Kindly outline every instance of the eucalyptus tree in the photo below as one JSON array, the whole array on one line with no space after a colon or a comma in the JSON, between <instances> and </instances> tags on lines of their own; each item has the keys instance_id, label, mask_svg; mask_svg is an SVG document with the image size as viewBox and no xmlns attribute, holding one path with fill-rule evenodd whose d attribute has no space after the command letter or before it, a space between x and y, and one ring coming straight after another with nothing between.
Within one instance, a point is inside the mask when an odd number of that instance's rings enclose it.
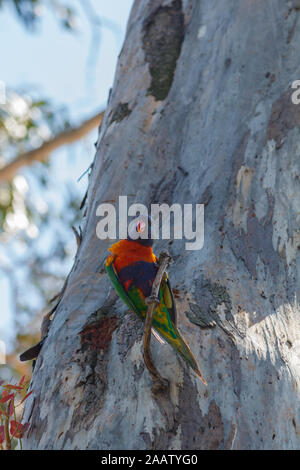
<instances>
[{"instance_id":1,"label":"eucalyptus tree","mask_svg":"<svg viewBox=\"0 0 300 470\"><path fill-rule=\"evenodd\" d=\"M267 1L163 0L136 0L132 9L123 46L100 132L87 195L83 230L74 264L61 295L34 369L31 400L25 412L31 424L25 446L37 449L285 449L300 448L299 380L300 376L299 297L299 159L300 107L293 104L291 83L300 77L298 46L300 39L298 2ZM168 249L173 261L169 273L176 299L179 328L188 342L208 383L207 388L168 347L152 340L153 359L161 375L169 381L169 388L156 394L142 356L143 324L113 292L103 268L110 240L99 240L96 234L98 204L118 200L119 195L127 195L130 203L205 204L205 241L202 250L185 250L185 240L156 240L155 252Z\"/></svg>"}]
</instances>

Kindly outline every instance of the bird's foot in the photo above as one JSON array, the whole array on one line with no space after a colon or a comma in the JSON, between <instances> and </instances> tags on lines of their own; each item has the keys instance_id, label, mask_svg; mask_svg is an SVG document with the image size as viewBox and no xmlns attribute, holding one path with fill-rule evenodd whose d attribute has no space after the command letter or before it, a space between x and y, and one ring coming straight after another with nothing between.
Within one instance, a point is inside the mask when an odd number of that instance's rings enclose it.
<instances>
[{"instance_id":1,"label":"bird's foot","mask_svg":"<svg viewBox=\"0 0 300 470\"><path fill-rule=\"evenodd\" d=\"M145 303L148 305L154 304L158 305L160 303L160 299L154 295L151 295L145 299Z\"/></svg>"}]
</instances>

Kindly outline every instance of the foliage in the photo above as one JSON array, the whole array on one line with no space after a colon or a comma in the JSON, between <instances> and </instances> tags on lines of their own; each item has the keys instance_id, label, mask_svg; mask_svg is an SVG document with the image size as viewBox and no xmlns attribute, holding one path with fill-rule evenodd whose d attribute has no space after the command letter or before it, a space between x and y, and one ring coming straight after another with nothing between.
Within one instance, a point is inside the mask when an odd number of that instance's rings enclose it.
<instances>
[{"instance_id":1,"label":"foliage","mask_svg":"<svg viewBox=\"0 0 300 470\"><path fill-rule=\"evenodd\" d=\"M78 222L80 200L80 196L67 188L62 189L65 201L60 210L49 207L45 200L45 196L51 185L51 162L37 163L29 172L16 175L11 182L0 183L0 240L6 247L5 259L0 259L0 268L10 280L14 290L15 311L19 312L19 318L36 310L36 305L31 305L30 297L39 297L41 308L46 304L45 299L51 297L60 289L64 273L58 267L68 255L66 247L66 237L59 222L69 220L70 227ZM0 139L1 157L0 164L4 165L17 155L40 145L54 135L64 129L70 127L66 112L63 108L57 109L46 100L35 100L28 95L22 95L12 91L7 94L6 104L0 106ZM49 249L45 252L44 246L40 248L38 241L49 237L49 222L53 216L57 222L53 226L52 241L47 242ZM21 295L21 286L25 283L32 286L31 295ZM21 265L23 273L21 277L18 270ZM36 187L36 191L28 190ZM20 250L21 245L25 248Z\"/></svg>"},{"instance_id":2,"label":"foliage","mask_svg":"<svg viewBox=\"0 0 300 470\"><path fill-rule=\"evenodd\" d=\"M0 384L2 390L0 394L0 450L12 450L17 448L19 440L19 447L22 451L22 439L29 427L29 423L22 423L23 417L23 405L26 399L30 396L33 391L28 392L28 382L25 382L25 376L23 376L17 385L12 384L1 381Z\"/></svg>"},{"instance_id":3,"label":"foliage","mask_svg":"<svg viewBox=\"0 0 300 470\"><path fill-rule=\"evenodd\" d=\"M0 145L1 151L0 162L1 168L17 155L37 147L54 135L63 129L70 127L65 109L57 109L48 101L44 99L34 99L28 94L23 94L12 91L7 91L5 103L0 106ZM29 206L25 206L24 195L26 192L26 184L23 179L17 178L12 182L2 183L0 190L0 225L5 227L8 232L15 224L16 212L20 211L22 206L26 216L32 218L32 212ZM40 182L44 182L43 175Z\"/></svg>"},{"instance_id":4,"label":"foliage","mask_svg":"<svg viewBox=\"0 0 300 470\"><path fill-rule=\"evenodd\" d=\"M57 191L57 179L55 166L49 160L23 169L10 181L0 183L0 281L7 280L10 294L16 331L15 354L8 354L9 371L15 375L29 372L29 368L18 362L16 354L32 345L39 337L40 320L48 306L49 299L60 291L69 268L75 247L71 226L78 225L80 218L79 206L83 195L80 190L65 184ZM19 155L38 147L50 138L71 127L66 107L56 105L27 87L19 90L6 89L5 104L0 104L0 167L3 167ZM7 5L18 17L28 29L32 30L37 27L45 7L54 12L64 28L71 29L75 24L76 10L67 6L64 1L48 0L0 0L0 9ZM8 366L2 366L5 374ZM52 194L56 184L56 195ZM87 161L86 166L91 162Z\"/></svg>"}]
</instances>

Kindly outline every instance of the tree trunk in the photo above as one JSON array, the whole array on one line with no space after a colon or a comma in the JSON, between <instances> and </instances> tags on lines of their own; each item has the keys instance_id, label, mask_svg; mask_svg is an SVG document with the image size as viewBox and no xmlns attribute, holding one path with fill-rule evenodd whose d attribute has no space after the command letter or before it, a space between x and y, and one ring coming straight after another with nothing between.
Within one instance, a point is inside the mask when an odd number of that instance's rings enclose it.
<instances>
[{"instance_id":1,"label":"tree trunk","mask_svg":"<svg viewBox=\"0 0 300 470\"><path fill-rule=\"evenodd\" d=\"M24 447L35 449L293 449L300 447L299 381L300 377L299 272L299 203L300 107L291 103L291 82L300 78L298 46L300 42L299 2L236 0L136 0L133 6L124 43L100 133L89 186L83 238L65 289L35 367L32 382L34 392L25 412L31 427ZM142 357L143 324L115 294L104 271L104 263L110 241L101 241L96 237L97 206L106 201L117 201L119 195L128 195L128 203L205 203L205 241L203 250L185 251L185 240L157 240L154 252L167 248L174 261L168 272L173 287L181 292L176 298L180 330L190 346L208 383L207 388L169 347L152 341L152 355L161 375L170 381L170 389L165 394L155 395L151 390L152 383Z\"/></svg>"}]
</instances>

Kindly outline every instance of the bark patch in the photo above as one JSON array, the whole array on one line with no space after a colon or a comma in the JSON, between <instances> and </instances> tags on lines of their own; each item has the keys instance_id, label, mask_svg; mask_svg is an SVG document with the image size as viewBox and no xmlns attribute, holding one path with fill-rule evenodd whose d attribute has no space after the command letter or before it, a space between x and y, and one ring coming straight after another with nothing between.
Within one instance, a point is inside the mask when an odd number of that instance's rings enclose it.
<instances>
[{"instance_id":1,"label":"bark patch","mask_svg":"<svg viewBox=\"0 0 300 470\"><path fill-rule=\"evenodd\" d=\"M75 434L82 431L83 427L86 431L92 427L96 416L99 414L105 399L107 388L107 365L109 353L108 351L111 341L113 332L117 328L118 320L114 315L110 317L102 317L96 321L88 322L80 333L81 344L81 348L76 351L73 360L82 369L75 388L80 388L82 395L81 404L77 408L73 415L71 424L64 436L63 447L69 438L72 443ZM100 309L90 316L93 318L98 315L105 315L108 305Z\"/></svg>"},{"instance_id":2,"label":"bark patch","mask_svg":"<svg viewBox=\"0 0 300 470\"><path fill-rule=\"evenodd\" d=\"M179 414L178 418L181 425L181 448L184 449L194 450L198 449L213 450L219 449L224 447L224 425L220 409L214 400L211 400L207 414L203 415L199 407L198 400L198 393L187 374L185 374L184 386L181 390L179 396Z\"/></svg>"},{"instance_id":3,"label":"bark patch","mask_svg":"<svg viewBox=\"0 0 300 470\"><path fill-rule=\"evenodd\" d=\"M111 111L111 114L112 116L110 120L110 124L111 124L115 121L117 122L121 122L122 120L130 115L132 111L129 109L128 104L129 103L119 103L116 107L116 108Z\"/></svg>"},{"instance_id":4,"label":"bark patch","mask_svg":"<svg viewBox=\"0 0 300 470\"><path fill-rule=\"evenodd\" d=\"M297 126L300 130L300 106L292 103L291 96L295 90L289 89L274 102L272 108L271 113L268 124L266 139L267 141L273 139L276 143L276 149L281 148L289 131Z\"/></svg>"},{"instance_id":5,"label":"bark patch","mask_svg":"<svg viewBox=\"0 0 300 470\"><path fill-rule=\"evenodd\" d=\"M186 313L187 316L190 321L195 324L203 328L212 327L216 325L215 321L213 320L209 311L201 309L201 307L194 303L189 303L190 310Z\"/></svg>"},{"instance_id":6,"label":"bark patch","mask_svg":"<svg viewBox=\"0 0 300 470\"><path fill-rule=\"evenodd\" d=\"M232 303L229 295L225 287L219 284L211 282L207 279L202 279L196 282L196 299L200 301L196 304L190 304L191 313L186 313L191 322L195 323L201 326L213 326L217 323L219 323L220 308L222 307L226 320L231 320Z\"/></svg>"},{"instance_id":7,"label":"bark patch","mask_svg":"<svg viewBox=\"0 0 300 470\"><path fill-rule=\"evenodd\" d=\"M255 213L250 210L247 221L247 233L241 233L233 227L232 223L228 228L228 238L232 249L236 257L241 259L244 263L252 277L256 278L257 274L256 269L258 255L263 263L268 267L270 272L274 279L277 279L280 265L280 256L273 248L272 238L273 234L272 218L274 203L274 198L268 194L269 204L269 208L267 216L260 220L255 216Z\"/></svg>"},{"instance_id":8,"label":"bark patch","mask_svg":"<svg viewBox=\"0 0 300 470\"><path fill-rule=\"evenodd\" d=\"M150 183L151 192L149 198L151 204L156 204L154 203L160 204L165 203L169 205L172 205L174 201L174 194L177 187L186 177L187 175L182 172L183 171L179 170L169 171L167 178L165 174L156 184Z\"/></svg>"},{"instance_id":9,"label":"bark patch","mask_svg":"<svg viewBox=\"0 0 300 470\"><path fill-rule=\"evenodd\" d=\"M171 87L178 57L179 57L184 36L184 16L182 12L182 4L181 0L174 0L170 6L160 6L145 20L143 28L144 32L143 39L143 46L145 53L145 58L149 65L149 69L151 77L151 84L148 90L148 94L153 95L156 100L164 100L167 96Z\"/></svg>"},{"instance_id":10,"label":"bark patch","mask_svg":"<svg viewBox=\"0 0 300 470\"><path fill-rule=\"evenodd\" d=\"M154 428L153 431L153 440L151 440L151 435L150 437L149 433L143 432L142 431L141 436L146 444L147 448L147 450L164 450L168 449L169 443L169 434L160 429Z\"/></svg>"},{"instance_id":11,"label":"bark patch","mask_svg":"<svg viewBox=\"0 0 300 470\"><path fill-rule=\"evenodd\" d=\"M88 325L80 332L81 340L81 345L85 348L87 347L93 350L108 350L111 341L112 335L117 326L118 321L117 317L111 317L107 318L102 318L98 321Z\"/></svg>"},{"instance_id":12,"label":"bark patch","mask_svg":"<svg viewBox=\"0 0 300 470\"><path fill-rule=\"evenodd\" d=\"M240 356L238 350L235 345L231 343L231 357L230 355L231 361L232 378L233 382L233 390L235 394L238 398L240 398L242 379L241 363Z\"/></svg>"},{"instance_id":13,"label":"bark patch","mask_svg":"<svg viewBox=\"0 0 300 470\"><path fill-rule=\"evenodd\" d=\"M134 313L130 313L126 315L117 333L117 337L118 349L121 362L125 361L133 346L135 342L142 340L144 328L144 324L138 316Z\"/></svg>"}]
</instances>

